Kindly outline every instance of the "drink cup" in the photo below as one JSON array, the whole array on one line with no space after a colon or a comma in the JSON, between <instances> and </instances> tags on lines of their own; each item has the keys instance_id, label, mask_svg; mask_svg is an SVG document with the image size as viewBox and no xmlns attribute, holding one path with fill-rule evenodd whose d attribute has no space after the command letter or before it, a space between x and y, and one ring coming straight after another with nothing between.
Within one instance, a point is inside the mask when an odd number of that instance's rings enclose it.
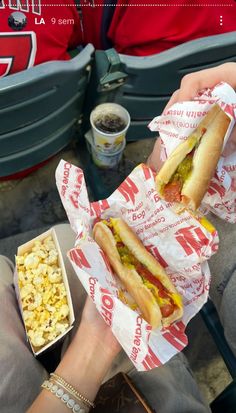
<instances>
[{"instance_id":1,"label":"drink cup","mask_svg":"<svg viewBox=\"0 0 236 413\"><path fill-rule=\"evenodd\" d=\"M91 153L92 159L95 165L103 169L109 169L114 168L118 165L122 158L123 152L126 144L126 140L124 140L119 148L111 152L104 151L94 145L93 138L90 130L85 136L86 140L87 140L89 152Z\"/></svg>"},{"instance_id":2,"label":"drink cup","mask_svg":"<svg viewBox=\"0 0 236 413\"><path fill-rule=\"evenodd\" d=\"M125 141L126 133L129 127L130 123L130 116L128 112L125 108L118 104L114 103L105 103L99 105L91 112L90 119L92 130L94 146L99 150L106 153L113 153L119 150L123 145Z\"/></svg>"}]
</instances>

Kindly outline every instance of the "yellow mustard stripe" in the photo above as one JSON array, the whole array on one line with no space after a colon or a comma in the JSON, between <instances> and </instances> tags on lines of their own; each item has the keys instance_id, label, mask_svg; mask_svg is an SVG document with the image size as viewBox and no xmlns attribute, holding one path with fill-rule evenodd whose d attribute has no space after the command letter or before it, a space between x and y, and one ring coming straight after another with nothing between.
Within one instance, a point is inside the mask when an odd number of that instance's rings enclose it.
<instances>
[{"instance_id":1,"label":"yellow mustard stripe","mask_svg":"<svg viewBox=\"0 0 236 413\"><path fill-rule=\"evenodd\" d=\"M216 231L215 227L213 225L207 218L203 217L202 217L198 219L200 223L206 230L212 234Z\"/></svg>"}]
</instances>

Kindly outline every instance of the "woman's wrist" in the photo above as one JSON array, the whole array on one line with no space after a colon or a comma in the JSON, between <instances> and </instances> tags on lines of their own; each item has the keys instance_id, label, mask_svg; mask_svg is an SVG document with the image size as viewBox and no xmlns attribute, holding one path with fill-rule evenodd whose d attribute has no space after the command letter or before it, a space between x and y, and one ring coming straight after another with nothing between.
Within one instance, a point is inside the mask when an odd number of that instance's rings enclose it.
<instances>
[{"instance_id":1,"label":"woman's wrist","mask_svg":"<svg viewBox=\"0 0 236 413\"><path fill-rule=\"evenodd\" d=\"M75 346L81 351L84 355L87 354L86 360L86 364L93 370L96 375L105 375L112 362L114 358L117 354L117 350L113 350L113 349L106 341L106 336L100 336L99 332L92 330L94 329L82 322L75 336L74 341Z\"/></svg>"},{"instance_id":2,"label":"woman's wrist","mask_svg":"<svg viewBox=\"0 0 236 413\"><path fill-rule=\"evenodd\" d=\"M86 320L82 321L76 334L73 340L62 359L55 372L57 376L53 377L59 376L65 380L60 382L65 384L65 382L72 386L81 395L91 402L93 402L105 376L114 358L120 349L120 347L114 338L109 328L104 327L104 323L99 323L99 318L97 323L91 323ZM45 410L49 413L53 413L56 411L67 412L68 408L53 394L47 390L43 390L28 411L30 413L40 413Z\"/></svg>"},{"instance_id":3,"label":"woman's wrist","mask_svg":"<svg viewBox=\"0 0 236 413\"><path fill-rule=\"evenodd\" d=\"M78 330L75 336L75 340L80 343L81 339L81 335L85 337L89 347L93 350L95 349L97 353L102 357L104 361L109 364L114 358L120 350L120 345L118 345L117 340L115 340L110 328L108 328L105 330L100 329L93 325L87 322L82 320Z\"/></svg>"},{"instance_id":4,"label":"woman's wrist","mask_svg":"<svg viewBox=\"0 0 236 413\"><path fill-rule=\"evenodd\" d=\"M109 351L102 345L100 340L94 335L92 330L81 322L81 324L72 342L55 372L62 377L77 390L87 398L93 401L102 382L113 360L116 355L115 352Z\"/></svg>"}]
</instances>

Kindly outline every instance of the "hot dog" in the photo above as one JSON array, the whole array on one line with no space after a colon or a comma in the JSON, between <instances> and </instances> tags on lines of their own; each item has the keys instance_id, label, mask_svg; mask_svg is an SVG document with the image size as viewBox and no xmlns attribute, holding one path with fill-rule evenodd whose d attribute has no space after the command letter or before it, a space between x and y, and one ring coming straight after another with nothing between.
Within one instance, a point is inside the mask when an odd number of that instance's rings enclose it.
<instances>
[{"instance_id":1,"label":"hot dog","mask_svg":"<svg viewBox=\"0 0 236 413\"><path fill-rule=\"evenodd\" d=\"M180 144L170 155L160 170L156 177L156 182L157 190L161 197L168 202L177 202L194 211L198 208L208 188L211 179L214 174L216 167L222 151L224 138L230 123L230 119L216 103L209 111L196 128L185 141Z\"/></svg>"},{"instance_id":2,"label":"hot dog","mask_svg":"<svg viewBox=\"0 0 236 413\"><path fill-rule=\"evenodd\" d=\"M114 271L130 295L137 304L144 319L154 328L161 325L166 326L181 318L183 313L183 308L182 299L163 268L152 255L144 246L141 241L122 218L111 218L108 220L103 220L98 222L94 225L93 232L94 239L105 253Z\"/></svg>"}]
</instances>

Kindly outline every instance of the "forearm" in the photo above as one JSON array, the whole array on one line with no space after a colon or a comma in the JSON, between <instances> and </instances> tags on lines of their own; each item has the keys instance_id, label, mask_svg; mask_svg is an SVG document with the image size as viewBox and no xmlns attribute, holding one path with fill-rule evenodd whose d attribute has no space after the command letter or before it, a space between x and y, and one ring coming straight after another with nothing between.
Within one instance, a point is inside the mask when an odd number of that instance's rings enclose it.
<instances>
[{"instance_id":1,"label":"forearm","mask_svg":"<svg viewBox=\"0 0 236 413\"><path fill-rule=\"evenodd\" d=\"M55 372L61 376L86 397L91 400L95 400L94 399L103 379L105 376L113 360L113 355L106 352L104 348L102 348L100 342L96 341L96 338L87 330L86 326L81 325L75 337L75 339L69 348Z\"/></svg>"},{"instance_id":2,"label":"forearm","mask_svg":"<svg viewBox=\"0 0 236 413\"><path fill-rule=\"evenodd\" d=\"M57 374L70 384L80 393L91 401L94 400L99 388L106 373L109 368L113 358L112 354L107 353L101 346L101 344L95 339L84 325L81 325L74 339L55 372ZM27 413L41 413L46 411L48 413L68 413L69 411L68 407L52 393L47 390L42 390L42 391L28 411Z\"/></svg>"}]
</instances>

